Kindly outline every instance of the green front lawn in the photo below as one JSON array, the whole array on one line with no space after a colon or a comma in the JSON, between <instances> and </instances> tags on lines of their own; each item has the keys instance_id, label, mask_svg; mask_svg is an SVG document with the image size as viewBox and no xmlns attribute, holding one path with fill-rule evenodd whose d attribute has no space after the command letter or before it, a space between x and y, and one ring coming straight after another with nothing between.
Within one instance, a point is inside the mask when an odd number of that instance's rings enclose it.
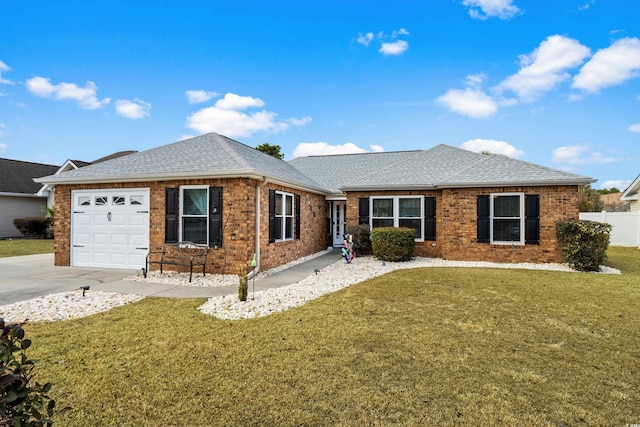
<instances>
[{"instance_id":1,"label":"green front lawn","mask_svg":"<svg viewBox=\"0 0 640 427\"><path fill-rule=\"evenodd\" d=\"M54 419L59 426L329 425L334 426L384 425L486 425L525 426L622 425L640 422L640 252L630 248L610 248L611 262L626 273L619 275L513 270L441 268L398 271L345 289L283 313L253 320L223 321L201 314L195 309L204 301L152 298L99 315L73 321L27 325L27 335L35 342L28 355L41 361L37 365L39 379L53 382L52 395L60 405L74 408Z\"/></svg>"},{"instance_id":2,"label":"green front lawn","mask_svg":"<svg viewBox=\"0 0 640 427\"><path fill-rule=\"evenodd\" d=\"M10 240L0 240L0 258L25 255L48 253L54 253L54 240L50 239L14 239Z\"/></svg>"}]
</instances>

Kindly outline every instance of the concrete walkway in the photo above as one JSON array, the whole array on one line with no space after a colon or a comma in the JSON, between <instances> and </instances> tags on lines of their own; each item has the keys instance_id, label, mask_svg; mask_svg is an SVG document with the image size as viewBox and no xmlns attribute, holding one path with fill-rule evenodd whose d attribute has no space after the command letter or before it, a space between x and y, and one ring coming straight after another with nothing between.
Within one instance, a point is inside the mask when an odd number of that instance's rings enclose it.
<instances>
[{"instance_id":1,"label":"concrete walkway","mask_svg":"<svg viewBox=\"0 0 640 427\"><path fill-rule=\"evenodd\" d=\"M237 286L233 285L220 287L200 287L121 280L136 273L136 270L100 269L94 268L54 266L53 254L42 254L7 258L0 258L0 305L4 305L27 300L40 296L61 292L75 290L87 285L93 290L150 296L184 298L205 298L233 294L237 293ZM321 269L341 259L340 250L336 250L263 278L256 278L255 283L255 291L284 286L295 283L314 273L314 269ZM250 281L251 290L254 282Z\"/></svg>"}]
</instances>

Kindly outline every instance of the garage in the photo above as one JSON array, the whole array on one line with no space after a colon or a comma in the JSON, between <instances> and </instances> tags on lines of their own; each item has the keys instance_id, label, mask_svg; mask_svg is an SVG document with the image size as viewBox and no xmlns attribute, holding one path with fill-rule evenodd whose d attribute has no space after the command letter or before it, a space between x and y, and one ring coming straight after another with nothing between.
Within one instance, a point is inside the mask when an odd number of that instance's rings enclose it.
<instances>
[{"instance_id":1,"label":"garage","mask_svg":"<svg viewBox=\"0 0 640 427\"><path fill-rule=\"evenodd\" d=\"M145 264L145 259L149 245L149 188L136 189L77 190L72 192L71 253L71 266L128 269L141 269Z\"/></svg>"}]
</instances>

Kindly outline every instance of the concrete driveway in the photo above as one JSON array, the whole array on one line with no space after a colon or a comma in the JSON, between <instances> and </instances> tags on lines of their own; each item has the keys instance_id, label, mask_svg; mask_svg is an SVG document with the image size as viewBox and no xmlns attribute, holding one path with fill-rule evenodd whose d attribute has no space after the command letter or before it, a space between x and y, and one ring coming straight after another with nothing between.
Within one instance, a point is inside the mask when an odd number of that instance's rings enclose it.
<instances>
[{"instance_id":1,"label":"concrete driveway","mask_svg":"<svg viewBox=\"0 0 640 427\"><path fill-rule=\"evenodd\" d=\"M42 254L16 257L0 258L0 306L28 300L37 297L65 291L78 290L80 286L89 285L91 290L148 296L183 298L207 298L234 294L238 291L236 285L209 287L186 286L121 280L126 277L137 274L137 270L128 270L72 267L54 266L53 254ZM255 281L255 290L259 291L295 283L334 262L341 260L341 252L336 249L320 256Z\"/></svg>"},{"instance_id":2,"label":"concrete driveway","mask_svg":"<svg viewBox=\"0 0 640 427\"><path fill-rule=\"evenodd\" d=\"M98 290L110 292L129 293L147 296L157 296L191 298L210 297L229 294L236 291L234 286L211 288L173 285L121 280L124 278L136 274L137 270L108 269L54 266L53 254L42 254L16 257L0 258L0 305L4 305L27 300L40 296L67 291L78 290L80 286L90 285L90 290Z\"/></svg>"}]
</instances>

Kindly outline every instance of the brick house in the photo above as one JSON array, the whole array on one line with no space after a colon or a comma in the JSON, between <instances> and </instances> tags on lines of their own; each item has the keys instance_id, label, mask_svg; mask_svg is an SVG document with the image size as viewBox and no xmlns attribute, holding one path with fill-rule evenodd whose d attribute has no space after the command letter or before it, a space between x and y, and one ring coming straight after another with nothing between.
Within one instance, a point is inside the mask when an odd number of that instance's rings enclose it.
<instances>
[{"instance_id":1,"label":"brick house","mask_svg":"<svg viewBox=\"0 0 640 427\"><path fill-rule=\"evenodd\" d=\"M560 171L498 155L475 153L444 145L425 150L307 157L285 162L218 134L212 133L41 179L36 182L55 185L55 265L89 266L113 268L142 268L147 251L159 248L164 242L191 241L208 244L211 248L207 271L214 273L236 273L256 255L259 269L268 269L341 243L346 225L367 224L371 226L407 226L416 229L416 255L459 260L470 260L555 262L562 261L555 237L555 223L559 220L578 218L578 186L593 182L591 178Z\"/></svg>"}]
</instances>

